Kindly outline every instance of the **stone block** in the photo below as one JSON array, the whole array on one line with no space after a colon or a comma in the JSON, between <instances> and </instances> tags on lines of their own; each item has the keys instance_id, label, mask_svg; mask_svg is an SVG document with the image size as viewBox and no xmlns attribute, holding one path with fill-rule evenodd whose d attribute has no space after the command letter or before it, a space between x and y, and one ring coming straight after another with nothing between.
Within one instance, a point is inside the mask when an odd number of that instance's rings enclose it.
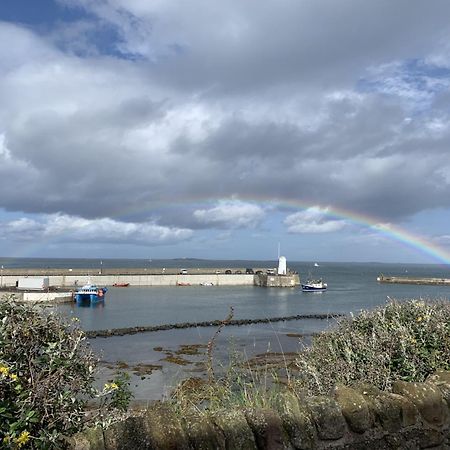
<instances>
[{"instance_id":1,"label":"stone block","mask_svg":"<svg viewBox=\"0 0 450 450\"><path fill-rule=\"evenodd\" d=\"M226 410L215 413L212 419L214 423L221 431L225 439L227 449L240 450L257 450L255 439L252 430L247 422L245 414L242 410L234 409L236 410Z\"/></svg>"},{"instance_id":2,"label":"stone block","mask_svg":"<svg viewBox=\"0 0 450 450\"><path fill-rule=\"evenodd\" d=\"M280 418L275 411L267 409L245 409L245 415L248 423L254 435L256 444L258 449L271 450L293 449L285 432Z\"/></svg>"},{"instance_id":3,"label":"stone block","mask_svg":"<svg viewBox=\"0 0 450 450\"><path fill-rule=\"evenodd\" d=\"M106 429L104 433L105 443L105 449L110 450L124 450L132 448L135 450L144 450L151 449L150 441L145 429L144 420L142 416L136 416L138 415L129 417L125 420L112 425Z\"/></svg>"},{"instance_id":4,"label":"stone block","mask_svg":"<svg viewBox=\"0 0 450 450\"><path fill-rule=\"evenodd\" d=\"M66 439L67 448L70 450L105 450L105 445L103 437L103 430L100 428L91 428L85 430L70 437Z\"/></svg>"},{"instance_id":5,"label":"stone block","mask_svg":"<svg viewBox=\"0 0 450 450\"><path fill-rule=\"evenodd\" d=\"M449 414L450 412L450 371L440 370L429 376L426 381L427 383L431 383L437 386L446 402L448 409Z\"/></svg>"},{"instance_id":6,"label":"stone block","mask_svg":"<svg viewBox=\"0 0 450 450\"><path fill-rule=\"evenodd\" d=\"M314 422L307 407L299 402L298 398L292 392L285 392L278 397L277 406L278 412L284 428L288 436L291 443L296 449L305 450L313 449L316 445L317 435Z\"/></svg>"},{"instance_id":7,"label":"stone block","mask_svg":"<svg viewBox=\"0 0 450 450\"><path fill-rule=\"evenodd\" d=\"M419 416L419 412L417 408L414 403L407 398L398 394L392 393L388 395L393 399L393 400L397 402L401 409L401 423L403 427L407 427L412 426L417 424Z\"/></svg>"},{"instance_id":8,"label":"stone block","mask_svg":"<svg viewBox=\"0 0 450 450\"><path fill-rule=\"evenodd\" d=\"M409 399L417 408L423 419L430 425L436 427L440 427L447 421L448 415L448 410L447 405L443 398L442 394L438 387L430 383L423 383L398 381L393 384L392 391Z\"/></svg>"},{"instance_id":9,"label":"stone block","mask_svg":"<svg viewBox=\"0 0 450 450\"><path fill-rule=\"evenodd\" d=\"M210 420L204 415L195 415L184 418L183 427L188 437L190 445L193 449L200 450L226 450L225 437L221 430Z\"/></svg>"},{"instance_id":10,"label":"stone block","mask_svg":"<svg viewBox=\"0 0 450 450\"><path fill-rule=\"evenodd\" d=\"M363 395L356 390L339 384L335 389L334 394L335 398L340 405L341 411L351 430L357 433L363 433L373 427L374 421L371 411Z\"/></svg>"},{"instance_id":11,"label":"stone block","mask_svg":"<svg viewBox=\"0 0 450 450\"><path fill-rule=\"evenodd\" d=\"M164 450L189 450L190 447L188 437L182 426L180 418L172 411L168 405L160 403L149 407L144 416L144 428L149 440L151 449Z\"/></svg>"},{"instance_id":12,"label":"stone block","mask_svg":"<svg viewBox=\"0 0 450 450\"><path fill-rule=\"evenodd\" d=\"M428 376L426 382L431 382L436 384L445 383L450 385L450 371L440 370L439 370L434 373Z\"/></svg>"},{"instance_id":13,"label":"stone block","mask_svg":"<svg viewBox=\"0 0 450 450\"><path fill-rule=\"evenodd\" d=\"M323 396L309 397L305 401L306 406L311 413L311 415L315 424L319 439L328 440L337 440L343 437L347 430L347 426L339 405L334 399Z\"/></svg>"}]
</instances>

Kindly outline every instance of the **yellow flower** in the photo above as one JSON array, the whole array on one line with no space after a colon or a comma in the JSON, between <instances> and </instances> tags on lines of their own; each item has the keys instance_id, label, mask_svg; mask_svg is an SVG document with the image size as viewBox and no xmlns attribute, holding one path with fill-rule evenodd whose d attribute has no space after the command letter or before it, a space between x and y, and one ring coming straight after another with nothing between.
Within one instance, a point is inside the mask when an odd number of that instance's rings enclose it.
<instances>
[{"instance_id":1,"label":"yellow flower","mask_svg":"<svg viewBox=\"0 0 450 450\"><path fill-rule=\"evenodd\" d=\"M16 381L18 380L18 376L15 374L11 374L9 375L10 379L13 379L11 380Z\"/></svg>"},{"instance_id":2,"label":"yellow flower","mask_svg":"<svg viewBox=\"0 0 450 450\"><path fill-rule=\"evenodd\" d=\"M28 431L22 431L22 433L14 440L16 444L17 444L19 448L26 444L29 441L30 437L29 438L30 434Z\"/></svg>"},{"instance_id":3,"label":"yellow flower","mask_svg":"<svg viewBox=\"0 0 450 450\"><path fill-rule=\"evenodd\" d=\"M118 389L118 385L116 383L112 382L113 383L106 383L105 385L105 389L110 390L114 390Z\"/></svg>"},{"instance_id":4,"label":"yellow flower","mask_svg":"<svg viewBox=\"0 0 450 450\"><path fill-rule=\"evenodd\" d=\"M417 322L421 322L423 318L420 316L416 319Z\"/></svg>"},{"instance_id":5,"label":"yellow flower","mask_svg":"<svg viewBox=\"0 0 450 450\"><path fill-rule=\"evenodd\" d=\"M1 365L0 366L0 374L1 374L6 377L7 376L9 375L9 368L7 366Z\"/></svg>"}]
</instances>

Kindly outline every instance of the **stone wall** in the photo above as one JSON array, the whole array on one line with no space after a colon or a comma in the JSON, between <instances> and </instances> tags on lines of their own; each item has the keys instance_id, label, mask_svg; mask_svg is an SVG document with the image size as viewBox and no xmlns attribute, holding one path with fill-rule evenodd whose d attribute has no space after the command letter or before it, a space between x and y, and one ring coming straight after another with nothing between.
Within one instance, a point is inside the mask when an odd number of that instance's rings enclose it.
<instances>
[{"instance_id":1,"label":"stone wall","mask_svg":"<svg viewBox=\"0 0 450 450\"><path fill-rule=\"evenodd\" d=\"M70 438L69 445L71 450L168 449L240 449L244 450L259 449L395 449L450 448L449 416L450 400L450 372L437 372L424 383L396 382L390 392L381 391L368 384L353 388L338 386L332 396L300 399L288 392L280 396L275 409L239 409L220 412L210 416L201 415L187 417L176 415L165 403L158 403L139 415L132 416L104 431L98 428Z\"/></svg>"}]
</instances>

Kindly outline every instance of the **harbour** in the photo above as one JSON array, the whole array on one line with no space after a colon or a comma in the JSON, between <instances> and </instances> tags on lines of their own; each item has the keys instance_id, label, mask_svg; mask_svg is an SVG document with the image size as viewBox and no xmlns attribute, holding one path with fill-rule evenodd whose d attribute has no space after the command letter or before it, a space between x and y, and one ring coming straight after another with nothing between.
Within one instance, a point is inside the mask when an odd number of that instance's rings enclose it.
<instances>
[{"instance_id":1,"label":"harbour","mask_svg":"<svg viewBox=\"0 0 450 450\"><path fill-rule=\"evenodd\" d=\"M325 279L329 288L324 292L310 293L302 291L300 286L283 289L262 288L253 284L253 274L226 274L225 270L274 269L278 263L269 261L148 261L108 260L100 264L98 260L42 260L39 265L33 260L14 260L15 267L7 267L12 261L0 262L4 265L3 276L9 276L11 284L21 275L59 277L66 277L66 281L79 279L79 286L90 277L97 286L105 286L105 276L110 278L105 300L91 305L78 306L74 301L49 306L52 310L76 322L88 333L90 345L101 358L102 369L98 376L99 383L112 378L119 367L128 367L131 375L131 386L136 399L143 401L165 397L179 380L191 376L201 376L201 363L204 358L204 350L217 329L233 308L232 326L225 327L215 341L214 357L218 364L226 364L231 352L238 351L250 359L259 355L286 355L295 352L316 333L334 325L338 316L358 313L361 309L372 309L385 304L388 298L397 299L423 298L428 299L449 298L448 286L383 283L375 281L381 272L400 277L407 275L418 279L429 278L445 279L449 271L447 266L362 263L333 263L321 262L318 268L312 262L291 262L288 267L303 280L311 273L312 277ZM204 286L197 284L181 287L174 284L113 286L114 283L138 277L135 282L149 275L183 280L190 277L197 282L206 277L227 281L239 276L249 279L249 284ZM199 349L196 355L184 355L186 344ZM179 274L180 269L186 269L187 274ZM157 273L166 267L165 274ZM204 274L198 267L205 268Z\"/></svg>"}]
</instances>

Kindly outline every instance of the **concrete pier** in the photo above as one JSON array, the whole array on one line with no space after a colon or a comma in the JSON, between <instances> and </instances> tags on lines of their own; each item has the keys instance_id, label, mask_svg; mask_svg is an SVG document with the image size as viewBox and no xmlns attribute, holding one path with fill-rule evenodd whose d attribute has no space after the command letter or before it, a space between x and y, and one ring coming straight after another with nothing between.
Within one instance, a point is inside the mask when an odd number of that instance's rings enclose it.
<instances>
[{"instance_id":1,"label":"concrete pier","mask_svg":"<svg viewBox=\"0 0 450 450\"><path fill-rule=\"evenodd\" d=\"M446 285L450 286L450 279L446 278L436 278L414 277L386 276L381 274L376 280L381 283L407 284L426 285Z\"/></svg>"},{"instance_id":2,"label":"concrete pier","mask_svg":"<svg viewBox=\"0 0 450 450\"><path fill-rule=\"evenodd\" d=\"M0 288L8 288L15 287L19 279L27 277L49 277L49 286L75 289L89 283L95 284L99 286L112 286L117 283L127 283L131 286L137 287L154 286L198 286L203 284L217 286L253 286L255 274L245 274L245 268L221 269L187 269L187 274L180 274L180 269L141 269L111 269L95 271L91 269L19 269L3 270L0 283Z\"/></svg>"}]
</instances>

